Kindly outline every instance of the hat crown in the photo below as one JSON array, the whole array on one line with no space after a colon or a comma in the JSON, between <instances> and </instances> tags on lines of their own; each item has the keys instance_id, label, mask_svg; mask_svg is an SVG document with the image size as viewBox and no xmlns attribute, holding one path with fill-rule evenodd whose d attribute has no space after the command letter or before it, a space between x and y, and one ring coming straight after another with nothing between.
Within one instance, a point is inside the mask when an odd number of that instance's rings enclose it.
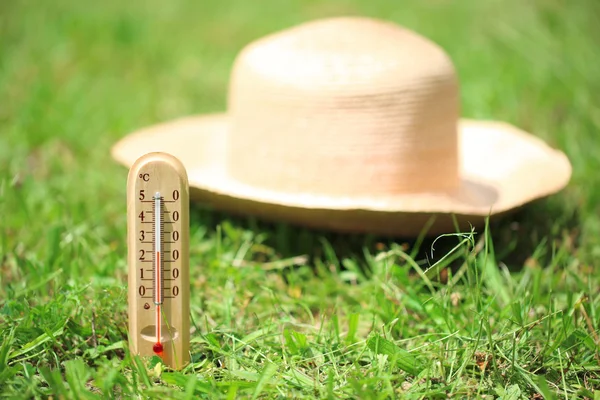
<instances>
[{"instance_id":1,"label":"hat crown","mask_svg":"<svg viewBox=\"0 0 600 400\"><path fill-rule=\"evenodd\" d=\"M238 55L233 69L228 100L232 121L227 157L227 169L234 179L253 186L282 191L320 195L381 196L424 191L439 191L455 188L459 181L457 126L459 111L458 83L453 65L442 49L424 37L394 24L365 18L348 17L327 19L303 24L271 35L251 43Z\"/></svg>"}]
</instances>

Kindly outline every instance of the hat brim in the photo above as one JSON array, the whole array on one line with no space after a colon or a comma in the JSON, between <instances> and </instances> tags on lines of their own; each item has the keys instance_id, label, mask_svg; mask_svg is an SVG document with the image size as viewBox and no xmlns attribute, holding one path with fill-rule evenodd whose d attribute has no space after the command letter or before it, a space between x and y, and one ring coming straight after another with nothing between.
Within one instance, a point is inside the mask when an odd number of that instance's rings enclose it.
<instances>
[{"instance_id":1,"label":"hat brim","mask_svg":"<svg viewBox=\"0 0 600 400\"><path fill-rule=\"evenodd\" d=\"M385 197L355 197L325 196L309 193L287 193L253 187L237 181L228 175L226 166L229 119L228 114L215 114L188 117L144 128L125 137L114 145L111 152L114 159L128 168L142 155L157 151L169 153L180 159L186 168L189 180L191 199L211 204L214 208L238 214L253 215L270 220L284 221L311 227L337 231L407 236L417 235L431 220L429 235L454 231L454 223L458 222L461 228L480 225L489 216L508 212L536 199L552 194L565 187L570 178L572 169L567 157L561 152L550 147L541 140L506 123L463 119L458 122L461 185L451 192L401 194Z\"/></svg>"}]
</instances>

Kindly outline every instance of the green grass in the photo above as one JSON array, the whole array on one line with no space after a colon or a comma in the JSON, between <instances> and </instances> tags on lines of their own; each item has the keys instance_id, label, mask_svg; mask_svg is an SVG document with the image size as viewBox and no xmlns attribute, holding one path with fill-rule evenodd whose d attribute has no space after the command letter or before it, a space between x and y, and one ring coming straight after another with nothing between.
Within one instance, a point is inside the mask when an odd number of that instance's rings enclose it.
<instances>
[{"instance_id":1,"label":"green grass","mask_svg":"<svg viewBox=\"0 0 600 400\"><path fill-rule=\"evenodd\" d=\"M566 3L555 0L425 1L289 1L169 2L153 0L131 4L114 0L92 3L63 0L52 2L5 1L0 4L0 394L6 398L390 398L600 398L599 350L600 274L596 265L600 252L600 147L599 66L600 6L595 0ZM575 171L568 189L491 225L473 236L441 238L432 257L430 241L395 241L382 238L336 235L227 216L194 206L191 225L192 316L192 363L182 372L165 371L155 360L140 360L127 351L125 170L110 159L109 148L118 138L139 127L186 114L224 110L228 73L235 55L249 40L308 19L341 13L385 17L413 28L440 43L453 58L462 82L463 116L504 120L532 131L569 155ZM421 273L433 262L454 266L445 285Z\"/></svg>"}]
</instances>

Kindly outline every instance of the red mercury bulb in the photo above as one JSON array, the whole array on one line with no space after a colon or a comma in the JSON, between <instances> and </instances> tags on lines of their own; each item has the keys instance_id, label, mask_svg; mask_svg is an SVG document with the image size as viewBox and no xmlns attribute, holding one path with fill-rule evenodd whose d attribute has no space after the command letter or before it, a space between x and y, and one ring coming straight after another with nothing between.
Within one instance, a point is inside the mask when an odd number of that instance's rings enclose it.
<instances>
[{"instance_id":1,"label":"red mercury bulb","mask_svg":"<svg viewBox=\"0 0 600 400\"><path fill-rule=\"evenodd\" d=\"M158 355L162 355L163 350L163 346L160 342L156 342L153 347L153 351Z\"/></svg>"}]
</instances>

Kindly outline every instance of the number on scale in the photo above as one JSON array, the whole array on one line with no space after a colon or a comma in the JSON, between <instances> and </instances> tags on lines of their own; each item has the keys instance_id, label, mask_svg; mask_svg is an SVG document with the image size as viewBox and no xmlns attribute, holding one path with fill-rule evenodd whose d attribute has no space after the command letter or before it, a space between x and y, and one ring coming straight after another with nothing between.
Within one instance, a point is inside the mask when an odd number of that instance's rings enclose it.
<instances>
[{"instance_id":1,"label":"number on scale","mask_svg":"<svg viewBox=\"0 0 600 400\"><path fill-rule=\"evenodd\" d=\"M178 242L180 238L180 232L174 229L171 235L173 242ZM146 231L140 229L138 238L140 243L146 241ZM180 211L173 211L171 215L173 223L180 220ZM146 196L145 189L139 189L138 200L142 201L146 200ZM180 275L180 270L174 267L171 271L173 279L178 279ZM180 193L177 189L172 191L172 197L173 201L178 201L180 198ZM139 261L146 261L145 255L147 250L139 249ZM176 249L171 252L173 261L179 260L180 252ZM173 296L177 298L180 290L178 286L173 286L171 290ZM139 295L143 297L146 293L146 287L142 285L138 289ZM138 216L139 220L143 223L146 219L145 211L141 211ZM146 182L150 180L149 174L140 174L139 178ZM144 269L140 267L140 279L144 279Z\"/></svg>"}]
</instances>

